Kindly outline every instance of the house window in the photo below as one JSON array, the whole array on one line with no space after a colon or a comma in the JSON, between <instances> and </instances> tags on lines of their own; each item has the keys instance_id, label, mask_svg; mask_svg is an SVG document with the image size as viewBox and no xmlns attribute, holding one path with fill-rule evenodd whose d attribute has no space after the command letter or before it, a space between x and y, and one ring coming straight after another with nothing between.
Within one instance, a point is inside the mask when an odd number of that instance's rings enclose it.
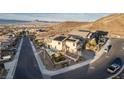
<instances>
[{"instance_id":1,"label":"house window","mask_svg":"<svg viewBox=\"0 0 124 93\"><path fill-rule=\"evenodd\" d=\"M57 43L60 44L60 42Z\"/></svg>"},{"instance_id":2,"label":"house window","mask_svg":"<svg viewBox=\"0 0 124 93\"><path fill-rule=\"evenodd\" d=\"M73 43L73 46L75 46L75 43Z\"/></svg>"}]
</instances>

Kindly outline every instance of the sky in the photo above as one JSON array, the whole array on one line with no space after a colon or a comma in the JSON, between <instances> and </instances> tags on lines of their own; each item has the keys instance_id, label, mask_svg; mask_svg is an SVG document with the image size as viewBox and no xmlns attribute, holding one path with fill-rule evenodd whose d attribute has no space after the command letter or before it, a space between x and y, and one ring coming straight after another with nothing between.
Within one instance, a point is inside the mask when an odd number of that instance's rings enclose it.
<instances>
[{"instance_id":1,"label":"sky","mask_svg":"<svg viewBox=\"0 0 124 93\"><path fill-rule=\"evenodd\" d=\"M90 21L94 21L100 18L111 14L105 13L0 13L0 19L5 19L20 20L31 21L35 20L48 21L80 21L85 22Z\"/></svg>"}]
</instances>

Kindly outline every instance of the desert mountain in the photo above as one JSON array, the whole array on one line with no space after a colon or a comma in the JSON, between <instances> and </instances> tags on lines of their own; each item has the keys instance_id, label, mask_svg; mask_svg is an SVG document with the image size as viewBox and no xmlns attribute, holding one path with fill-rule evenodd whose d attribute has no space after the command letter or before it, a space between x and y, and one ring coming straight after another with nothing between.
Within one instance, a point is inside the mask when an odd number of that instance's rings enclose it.
<instances>
[{"instance_id":1,"label":"desert mountain","mask_svg":"<svg viewBox=\"0 0 124 93\"><path fill-rule=\"evenodd\" d=\"M68 31L66 32L69 32L72 30L76 30L74 31L84 29L93 31L97 30L101 30L108 31L109 33L109 34L124 35L124 14L112 14L108 16L106 16L97 20L93 22L62 22L52 26L52 28L51 26L52 30L57 31L64 32Z\"/></svg>"},{"instance_id":2,"label":"desert mountain","mask_svg":"<svg viewBox=\"0 0 124 93\"><path fill-rule=\"evenodd\" d=\"M74 22L70 21L66 22L62 22L56 23L48 27L47 28L46 30L48 31L40 34L39 32L37 36L39 36L39 38L43 37L41 38L48 36L52 36L60 34L67 34L73 30L74 29L83 25L85 25L89 23L87 22Z\"/></svg>"},{"instance_id":3,"label":"desert mountain","mask_svg":"<svg viewBox=\"0 0 124 93\"><path fill-rule=\"evenodd\" d=\"M52 26L51 28L54 30L59 31L69 31L77 27L81 27L80 26L88 24L88 22L78 22L68 21L66 22L62 22Z\"/></svg>"},{"instance_id":4,"label":"desert mountain","mask_svg":"<svg viewBox=\"0 0 124 93\"><path fill-rule=\"evenodd\" d=\"M107 16L97 20L96 21L89 24L83 26L83 25L78 28L80 29L88 29L93 31L94 30L102 30L107 31L111 34L124 35L124 14L113 14L108 16Z\"/></svg>"}]
</instances>

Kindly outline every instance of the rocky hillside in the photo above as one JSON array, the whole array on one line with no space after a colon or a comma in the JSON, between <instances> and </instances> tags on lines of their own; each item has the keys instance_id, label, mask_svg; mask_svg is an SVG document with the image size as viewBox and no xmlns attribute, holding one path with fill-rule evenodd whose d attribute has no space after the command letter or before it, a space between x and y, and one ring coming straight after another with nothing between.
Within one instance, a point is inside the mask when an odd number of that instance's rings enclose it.
<instances>
[{"instance_id":1,"label":"rocky hillside","mask_svg":"<svg viewBox=\"0 0 124 93\"><path fill-rule=\"evenodd\" d=\"M37 33L37 38L46 38L47 36L51 36L63 34L67 34L73 30L74 29L83 25L89 24L86 22L60 22L58 23L57 23L53 25L48 27L47 32L41 33Z\"/></svg>"},{"instance_id":2,"label":"rocky hillside","mask_svg":"<svg viewBox=\"0 0 124 93\"><path fill-rule=\"evenodd\" d=\"M81 27L80 26L88 24L88 22L74 22L68 21L66 22L62 22L52 26L52 28L51 26L52 30L61 31L70 31L75 28L77 27Z\"/></svg>"},{"instance_id":3,"label":"rocky hillside","mask_svg":"<svg viewBox=\"0 0 124 93\"><path fill-rule=\"evenodd\" d=\"M83 29L96 30L103 30L107 31L111 34L124 35L124 14L113 14L108 16L107 16L95 21L96 22L93 22L83 26L80 26L79 29Z\"/></svg>"}]
</instances>

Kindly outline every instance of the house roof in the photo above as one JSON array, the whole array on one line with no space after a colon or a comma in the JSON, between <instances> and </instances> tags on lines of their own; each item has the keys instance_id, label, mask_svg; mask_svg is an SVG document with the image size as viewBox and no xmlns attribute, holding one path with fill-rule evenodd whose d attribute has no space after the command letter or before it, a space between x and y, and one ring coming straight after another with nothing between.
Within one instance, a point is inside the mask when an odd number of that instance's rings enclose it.
<instances>
[{"instance_id":1,"label":"house roof","mask_svg":"<svg viewBox=\"0 0 124 93\"><path fill-rule=\"evenodd\" d=\"M77 40L73 39L68 39L70 38L66 39L66 41L76 42L75 41Z\"/></svg>"},{"instance_id":2,"label":"house roof","mask_svg":"<svg viewBox=\"0 0 124 93\"><path fill-rule=\"evenodd\" d=\"M74 30L72 31L68 34L72 35L81 36L79 37L87 38L88 36L91 32L89 31L78 30Z\"/></svg>"},{"instance_id":3,"label":"house roof","mask_svg":"<svg viewBox=\"0 0 124 93\"><path fill-rule=\"evenodd\" d=\"M96 34L103 35L107 35L108 33L109 32L97 30L96 33Z\"/></svg>"},{"instance_id":4,"label":"house roof","mask_svg":"<svg viewBox=\"0 0 124 93\"><path fill-rule=\"evenodd\" d=\"M58 36L54 38L54 40L58 41L62 41L67 37L63 36Z\"/></svg>"}]
</instances>

